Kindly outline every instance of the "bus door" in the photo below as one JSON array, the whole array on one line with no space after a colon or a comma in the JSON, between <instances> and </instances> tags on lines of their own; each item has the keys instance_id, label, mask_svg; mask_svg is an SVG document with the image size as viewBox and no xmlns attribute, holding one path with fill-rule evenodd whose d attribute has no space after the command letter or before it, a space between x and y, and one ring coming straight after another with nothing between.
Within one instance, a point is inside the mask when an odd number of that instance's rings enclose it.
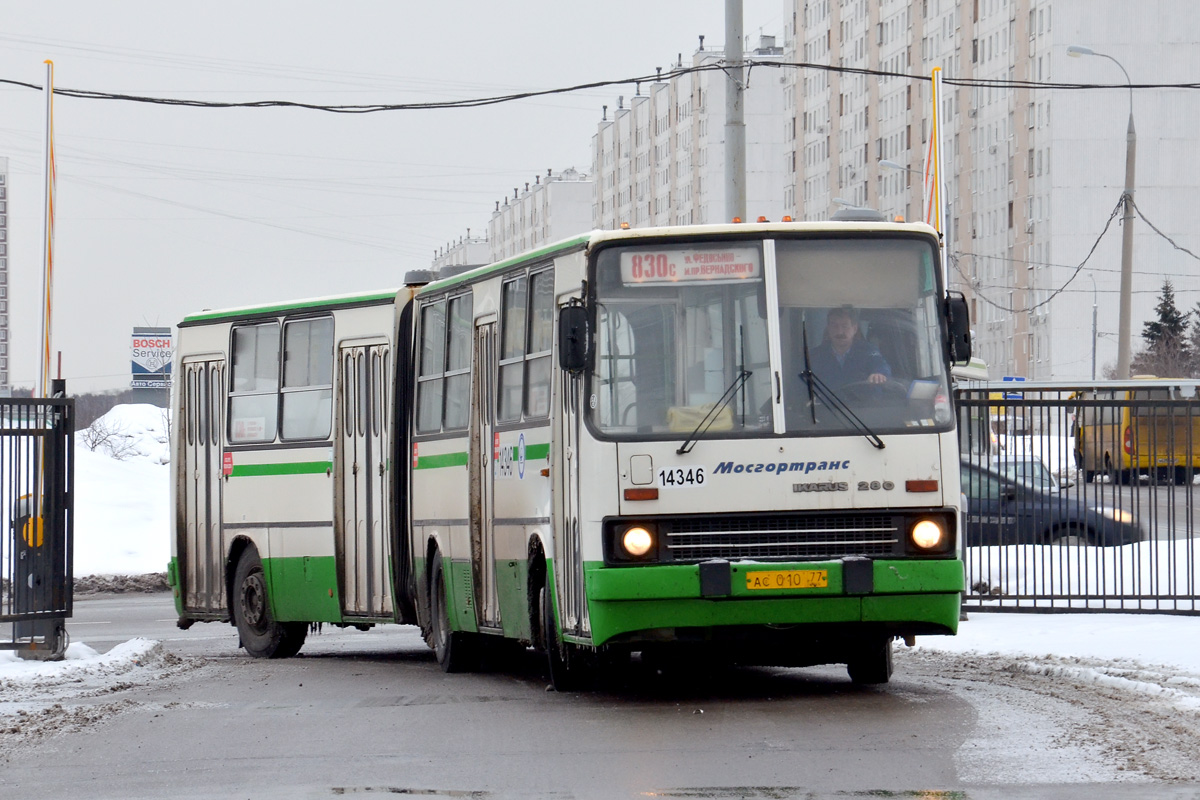
<instances>
[{"instance_id":1,"label":"bus door","mask_svg":"<svg viewBox=\"0 0 1200 800\"><path fill-rule=\"evenodd\" d=\"M184 554L185 610L199 612L217 612L225 610L225 549L222 537L221 514L222 488L222 425L224 360L220 359L184 360L183 367L184 394L183 403L185 486L179 488L184 494L185 544L178 550Z\"/></svg>"},{"instance_id":2,"label":"bus door","mask_svg":"<svg viewBox=\"0 0 1200 800\"><path fill-rule=\"evenodd\" d=\"M337 548L339 556L344 613L349 616L383 616L393 613L388 572L386 473L387 380L389 349L385 343L343 343L339 349L339 407L341 411L338 440L341 451L340 506Z\"/></svg>"},{"instance_id":3,"label":"bus door","mask_svg":"<svg viewBox=\"0 0 1200 800\"><path fill-rule=\"evenodd\" d=\"M564 631L580 636L588 635L590 630L584 593L580 536L579 506L580 490L580 459L578 450L580 437L580 401L582 389L582 375L556 369L560 401L557 432L561 440L562 463L557 469L562 505L562 519L557 521L555 573L559 580L559 618Z\"/></svg>"},{"instance_id":4,"label":"bus door","mask_svg":"<svg viewBox=\"0 0 1200 800\"><path fill-rule=\"evenodd\" d=\"M470 439L470 519L471 555L478 622L481 626L499 628L501 624L496 578L495 537L493 524L496 458L498 447L495 431L496 395L495 384L497 373L495 354L495 338L496 322L494 315L477 320L475 331L475 364Z\"/></svg>"}]
</instances>

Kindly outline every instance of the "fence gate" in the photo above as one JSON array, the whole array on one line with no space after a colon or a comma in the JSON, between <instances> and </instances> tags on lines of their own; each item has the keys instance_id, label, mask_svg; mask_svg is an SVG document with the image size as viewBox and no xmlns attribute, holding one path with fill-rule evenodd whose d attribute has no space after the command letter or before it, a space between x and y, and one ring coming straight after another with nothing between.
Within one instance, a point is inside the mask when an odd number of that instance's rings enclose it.
<instances>
[{"instance_id":1,"label":"fence gate","mask_svg":"<svg viewBox=\"0 0 1200 800\"><path fill-rule=\"evenodd\" d=\"M0 399L0 517L4 524L0 536L0 622L13 623L12 640L0 642L0 648L34 652L60 657L67 644L63 620L72 614L73 445L74 399L19 399Z\"/></svg>"},{"instance_id":2,"label":"fence gate","mask_svg":"<svg viewBox=\"0 0 1200 800\"><path fill-rule=\"evenodd\" d=\"M968 610L1067 611L1107 611L1200 614L1200 381L1136 380L1079 385L1060 383L993 383L957 389L962 487L966 500L962 541L967 590L964 605Z\"/></svg>"}]
</instances>

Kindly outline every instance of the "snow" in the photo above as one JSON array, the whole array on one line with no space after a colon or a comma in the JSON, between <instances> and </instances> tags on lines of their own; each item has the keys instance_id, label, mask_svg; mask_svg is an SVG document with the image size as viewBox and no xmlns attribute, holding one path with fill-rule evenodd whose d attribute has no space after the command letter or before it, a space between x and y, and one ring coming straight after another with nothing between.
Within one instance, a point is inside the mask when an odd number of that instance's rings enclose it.
<instances>
[{"instance_id":1,"label":"snow","mask_svg":"<svg viewBox=\"0 0 1200 800\"><path fill-rule=\"evenodd\" d=\"M1200 617L1159 614L972 612L955 636L919 636L914 647L898 645L895 677L885 691L922 703L929 681L969 702L981 724L961 746L956 759L962 781L1028 781L1031 774L1046 782L1079 783L1100 780L1196 780L1192 738L1200 729ZM100 428L120 433L114 450L101 443L91 450L85 432L77 433L75 575L163 572L169 557L169 455L167 427L162 410L149 406L118 406L102 419ZM75 729L88 722L70 702L82 689L143 683L195 668L154 642L136 638L101 654L79 641L70 644L64 661L49 663L24 661L9 651L0 651L0 723L18 713L28 722L40 714L45 733ZM1179 553L1149 552L1165 542L1106 549L1088 557L1106 561L1102 574L1122 575L1130 564L1139 570L1152 558L1196 558L1190 539ZM1009 591L1021 591L1020 577L1000 570L1016 558L985 554L997 580ZM1159 746L1143 747L1149 725ZM1053 470L1062 469L1058 458L1049 458Z\"/></svg>"},{"instance_id":2,"label":"snow","mask_svg":"<svg viewBox=\"0 0 1200 800\"><path fill-rule=\"evenodd\" d=\"M127 575L165 572L169 559L169 436L165 411L150 404L117 405L88 429L75 434L75 477L74 572L76 576L123 574Z\"/></svg>"}]
</instances>

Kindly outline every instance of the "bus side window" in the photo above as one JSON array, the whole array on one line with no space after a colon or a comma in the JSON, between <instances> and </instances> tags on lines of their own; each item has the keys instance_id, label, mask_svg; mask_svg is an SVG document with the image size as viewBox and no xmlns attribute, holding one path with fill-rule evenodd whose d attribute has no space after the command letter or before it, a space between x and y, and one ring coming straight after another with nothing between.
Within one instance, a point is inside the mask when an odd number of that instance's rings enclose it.
<instances>
[{"instance_id":1,"label":"bus side window","mask_svg":"<svg viewBox=\"0 0 1200 800\"><path fill-rule=\"evenodd\" d=\"M468 426L471 397L471 366L473 337L472 294L466 294L452 298L449 302L449 324L445 371L445 406L443 427L447 430L463 430Z\"/></svg>"},{"instance_id":2,"label":"bus side window","mask_svg":"<svg viewBox=\"0 0 1200 800\"><path fill-rule=\"evenodd\" d=\"M417 408L416 429L417 433L430 433L440 431L442 423L444 383L443 379L446 345L446 300L438 300L421 308L420 357L417 387Z\"/></svg>"},{"instance_id":3,"label":"bus side window","mask_svg":"<svg viewBox=\"0 0 1200 800\"><path fill-rule=\"evenodd\" d=\"M282 439L325 439L330 435L332 424L333 336L333 317L323 318L289 321L284 328L284 364L282 412Z\"/></svg>"},{"instance_id":4,"label":"bus side window","mask_svg":"<svg viewBox=\"0 0 1200 800\"><path fill-rule=\"evenodd\" d=\"M502 288L501 345L499 368L499 393L497 415L498 421L515 421L521 418L524 395L524 361L526 342L526 319L528 303L528 279L523 276L504 283Z\"/></svg>"},{"instance_id":5,"label":"bus side window","mask_svg":"<svg viewBox=\"0 0 1200 800\"><path fill-rule=\"evenodd\" d=\"M231 387L228 403L229 439L231 443L266 442L275 440L277 428L280 355L280 327L278 321L260 324L239 326L233 329Z\"/></svg>"},{"instance_id":6,"label":"bus side window","mask_svg":"<svg viewBox=\"0 0 1200 800\"><path fill-rule=\"evenodd\" d=\"M526 351L525 398L524 409L526 418L548 416L550 407L551 351L553 336L554 277L551 271L547 270L531 275L530 308L528 342Z\"/></svg>"}]
</instances>

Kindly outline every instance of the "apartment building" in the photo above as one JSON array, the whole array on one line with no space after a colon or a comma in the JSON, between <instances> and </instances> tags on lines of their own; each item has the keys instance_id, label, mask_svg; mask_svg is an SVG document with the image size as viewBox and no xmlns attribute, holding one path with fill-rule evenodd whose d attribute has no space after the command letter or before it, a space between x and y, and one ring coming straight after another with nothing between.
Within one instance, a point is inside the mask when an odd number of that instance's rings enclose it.
<instances>
[{"instance_id":1,"label":"apartment building","mask_svg":"<svg viewBox=\"0 0 1200 800\"><path fill-rule=\"evenodd\" d=\"M633 98L618 97L615 110L606 106L592 143L595 190L593 212L594 227L611 230L627 223L631 227L698 224L725 222L734 216L727 208L724 188L726 73L716 69L682 74L638 88ZM783 215L785 175L778 167L783 157L784 82L787 71L761 66L751 70L743 102L746 131L746 188L748 217L778 220ZM772 36L760 36L758 47L745 56L760 61L782 62L783 50ZM716 66L725 57L721 49L705 48L703 36L690 64L695 67Z\"/></svg>"},{"instance_id":2,"label":"apartment building","mask_svg":"<svg viewBox=\"0 0 1200 800\"><path fill-rule=\"evenodd\" d=\"M1116 361L1120 258L1119 219L1088 256L1122 194L1131 92L1124 88L1086 90L1030 85L1013 88L988 82L1047 84L1126 84L1125 68L1134 84L1191 82L1200 23L1190 0L1151 0L1133 7L1119 0L794 0L786 35L787 61L866 71L870 74L808 68L791 71L786 88L785 212L799 218L825 218L841 204L870 206L907 219L921 219L926 199L921 175L931 134L930 82L900 76L926 76L939 65L946 80L941 102L951 286L971 298L977 351L989 364L992 376L1013 375L1047 379L1089 379L1094 346L1100 373ZM1186 90L1148 89L1131 93L1139 142L1135 199L1146 216L1180 245L1199 253L1193 220L1199 210L1200 163L1188 156L1200 146L1200 97ZM1194 260L1139 220L1135 223L1133 325L1135 350L1164 278L1170 277L1185 310L1200 302L1200 273ZM1069 58L1069 45L1082 45L1110 57ZM1094 300L1100 321L1094 339L1090 325Z\"/></svg>"},{"instance_id":3,"label":"apartment building","mask_svg":"<svg viewBox=\"0 0 1200 800\"><path fill-rule=\"evenodd\" d=\"M514 188L512 196L497 201L488 226L488 241L491 262L498 261L592 229L593 182L588 175L569 168L556 174L551 170L524 184L524 189Z\"/></svg>"}]
</instances>

